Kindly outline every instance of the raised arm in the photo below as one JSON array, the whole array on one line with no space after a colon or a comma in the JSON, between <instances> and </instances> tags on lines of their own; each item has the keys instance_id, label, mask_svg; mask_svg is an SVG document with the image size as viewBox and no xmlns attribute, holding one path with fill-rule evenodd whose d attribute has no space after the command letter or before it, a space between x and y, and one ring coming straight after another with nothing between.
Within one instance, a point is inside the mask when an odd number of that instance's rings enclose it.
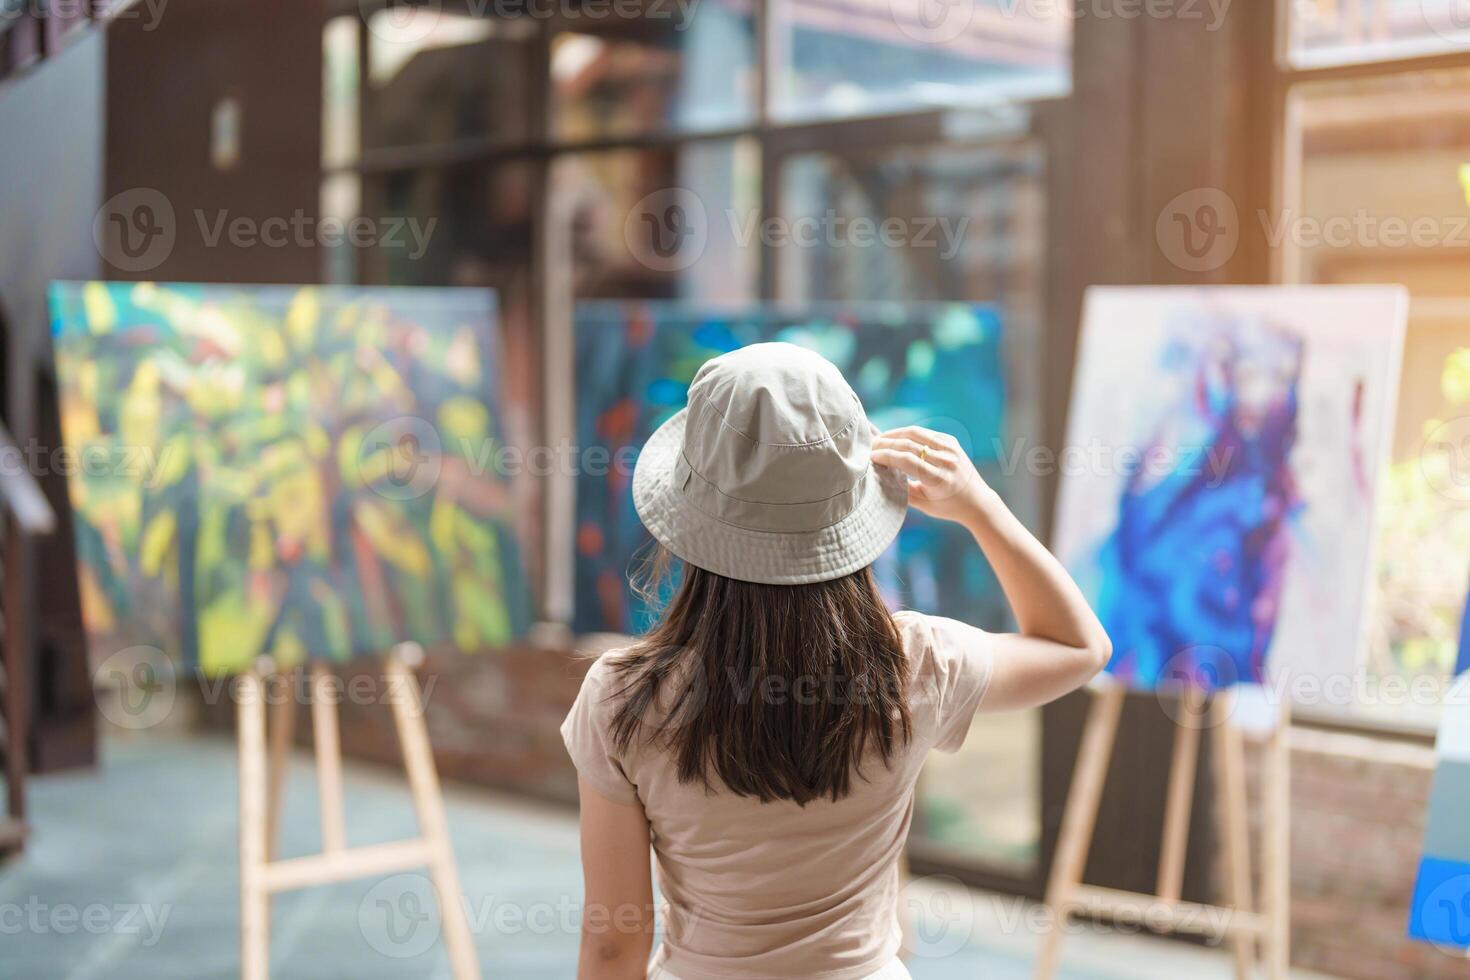
<instances>
[{"instance_id":1,"label":"raised arm","mask_svg":"<svg viewBox=\"0 0 1470 980\"><path fill-rule=\"evenodd\" d=\"M909 478L910 504L925 514L959 523L971 533L993 567L1016 617L1020 633L997 635L990 683L981 710L1007 710L1044 704L1083 685L1109 662L1112 644L1073 580L1061 565L1019 521L980 476L953 436L918 427L907 427L886 432L875 439L872 457L875 464L895 468Z\"/></svg>"}]
</instances>

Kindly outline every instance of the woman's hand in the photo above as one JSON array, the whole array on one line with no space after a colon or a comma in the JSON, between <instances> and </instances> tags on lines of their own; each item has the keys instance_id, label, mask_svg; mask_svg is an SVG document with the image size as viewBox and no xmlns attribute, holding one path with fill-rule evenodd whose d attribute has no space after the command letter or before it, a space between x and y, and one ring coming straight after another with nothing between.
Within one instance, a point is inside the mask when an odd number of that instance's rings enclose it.
<instances>
[{"instance_id":1,"label":"woman's hand","mask_svg":"<svg viewBox=\"0 0 1470 980\"><path fill-rule=\"evenodd\" d=\"M959 522L970 531L994 570L1016 616L1020 634L998 634L994 636L992 676L983 703L983 710L1009 710L1044 704L1082 685L1107 664L1111 656L1111 642L1082 594L1060 563L1041 545L984 482L952 436L917 427L907 427L884 433L874 439L872 457L874 464L893 467L909 477L909 503L926 514Z\"/></svg>"},{"instance_id":2,"label":"woman's hand","mask_svg":"<svg viewBox=\"0 0 1470 980\"><path fill-rule=\"evenodd\" d=\"M991 492L954 436L917 426L909 426L882 433L875 438L872 449L872 462L901 471L909 478L909 502L919 511L937 518L966 523Z\"/></svg>"}]
</instances>

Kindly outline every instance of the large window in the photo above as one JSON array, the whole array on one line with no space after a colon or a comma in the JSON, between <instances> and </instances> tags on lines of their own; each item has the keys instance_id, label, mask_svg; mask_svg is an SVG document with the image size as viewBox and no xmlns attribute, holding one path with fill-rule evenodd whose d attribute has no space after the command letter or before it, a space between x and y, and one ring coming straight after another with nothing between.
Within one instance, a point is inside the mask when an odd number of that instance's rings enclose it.
<instances>
[{"instance_id":1,"label":"large window","mask_svg":"<svg viewBox=\"0 0 1470 980\"><path fill-rule=\"evenodd\" d=\"M965 299L997 306L1008 345L1009 410L1016 431L1036 431L1039 343L1044 296L1045 154L1039 142L1023 136L980 142L909 142L795 152L778 156L780 229L790 231L790 246L773 249L777 299L792 305L830 301L915 301ZM979 716L962 751L930 759L919 786L915 819L914 854L963 865L1003 868L1022 876L1035 869L1040 847L1040 710ZM1037 528L1040 516L1038 487L1017 477L1017 485L1001 488L1024 521Z\"/></svg>"},{"instance_id":2,"label":"large window","mask_svg":"<svg viewBox=\"0 0 1470 980\"><path fill-rule=\"evenodd\" d=\"M1048 148L1032 117L1068 86L1072 23L1064 5L916 0L732 0L593 6L439 3L417 6L365 0L327 22L324 33L323 214L346 224L358 216L427 233L424 242L360 245L350 239L328 251L324 275L338 281L493 286L499 290L507 347L518 393L538 392L544 412L521 427L550 442L570 438L575 394L571 352L572 311L580 299L673 299L718 306L944 299L995 305L1012 346L1018 425L1039 431L1038 361L1049 277L1043 263ZM1036 891L1041 830L1039 713L982 717L964 755L939 761L923 780L915 823L916 851L929 860ZM534 565L544 571L545 619L564 620L570 604L571 480L544 485L544 524ZM1013 502L1026 522L1041 527L1039 489L1028 486Z\"/></svg>"},{"instance_id":3,"label":"large window","mask_svg":"<svg viewBox=\"0 0 1470 980\"><path fill-rule=\"evenodd\" d=\"M1004 871L1022 879L1037 870L1041 842L1041 709L1028 711L977 715L962 750L952 755L932 754L921 776L917 793L913 849L916 854L946 863Z\"/></svg>"},{"instance_id":4,"label":"large window","mask_svg":"<svg viewBox=\"0 0 1470 980\"><path fill-rule=\"evenodd\" d=\"M1466 66L1428 69L1411 58L1349 68L1288 69L1282 96L1286 124L1280 201L1264 219L1282 280L1309 283L1403 283L1411 293L1410 314L1390 466L1380 507L1364 682L1350 704L1326 704L1321 711L1391 725L1430 726L1453 661L1470 578L1470 48L1458 41ZM1403 52L1406 37L1457 6L1425 4L1359 4L1376 15L1369 23L1342 21L1344 4L1316 4L1336 11L1338 47L1352 38L1358 56L1395 57ZM1436 48L1445 49L1448 35L1429 31ZM1423 14L1414 26L1410 6Z\"/></svg>"},{"instance_id":5,"label":"large window","mask_svg":"<svg viewBox=\"0 0 1470 980\"><path fill-rule=\"evenodd\" d=\"M808 247L783 249L777 257L779 297L788 301L851 300L942 300L960 297L1002 302L1028 324L1036 324L1042 279L1043 215L1042 159L1037 146L1028 142L1001 141L974 145L947 143L899 146L846 152L818 151L791 156L782 167L781 204L784 218L831 226ZM855 246L850 231L861 222L877 227L887 220L902 233L872 247Z\"/></svg>"},{"instance_id":6,"label":"large window","mask_svg":"<svg viewBox=\"0 0 1470 980\"><path fill-rule=\"evenodd\" d=\"M1071 18L1067 3L1018 3L1005 0L970 0L936 3L931 0L772 0L768 6L773 23L771 35L773 112L784 119L869 114L928 106L953 106L996 97L996 93L1032 94L1064 88L1069 78Z\"/></svg>"},{"instance_id":7,"label":"large window","mask_svg":"<svg viewBox=\"0 0 1470 980\"><path fill-rule=\"evenodd\" d=\"M367 148L423 147L467 141L521 143L534 136L532 85L536 67L533 61L538 35L535 25L526 20L494 19L458 14L432 6L419 8L396 5L367 17L368 61L364 143Z\"/></svg>"},{"instance_id":8,"label":"large window","mask_svg":"<svg viewBox=\"0 0 1470 980\"><path fill-rule=\"evenodd\" d=\"M725 0L705 0L680 19L678 5L668 4L669 20L655 19L635 34L566 32L555 35L551 49L551 131L558 140L571 141L652 133L718 130L751 125L757 116L756 30L750 11Z\"/></svg>"},{"instance_id":9,"label":"large window","mask_svg":"<svg viewBox=\"0 0 1470 980\"><path fill-rule=\"evenodd\" d=\"M758 251L743 246L741 217L755 215L759 206L759 157L752 139L692 142L649 149L623 149L558 155L553 168L553 196L565 227L575 296L580 299L623 298L683 299L703 303L747 303L756 300Z\"/></svg>"},{"instance_id":10,"label":"large window","mask_svg":"<svg viewBox=\"0 0 1470 980\"><path fill-rule=\"evenodd\" d=\"M1283 0L1288 19L1288 43L1291 62L1301 66L1325 65L1404 58L1462 50L1470 43L1470 7L1461 0Z\"/></svg>"}]
</instances>

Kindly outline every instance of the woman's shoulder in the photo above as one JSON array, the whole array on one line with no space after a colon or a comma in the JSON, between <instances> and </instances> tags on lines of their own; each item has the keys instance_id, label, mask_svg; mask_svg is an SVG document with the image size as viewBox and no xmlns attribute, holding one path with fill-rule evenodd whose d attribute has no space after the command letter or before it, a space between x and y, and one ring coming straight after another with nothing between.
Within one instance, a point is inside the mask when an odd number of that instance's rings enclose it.
<instances>
[{"instance_id":1,"label":"woman's shoulder","mask_svg":"<svg viewBox=\"0 0 1470 980\"><path fill-rule=\"evenodd\" d=\"M677 663L664 669L655 664L659 651L634 643L628 645L608 648L598 652L583 652L589 662L573 711L582 713L596 725L606 728L630 724L659 728L676 703L683 705L700 704L708 695L708 686L697 682L699 678L690 674L689 663ZM624 709L630 698L636 702L635 715L628 715Z\"/></svg>"},{"instance_id":2,"label":"woman's shoulder","mask_svg":"<svg viewBox=\"0 0 1470 980\"><path fill-rule=\"evenodd\" d=\"M894 618L910 662L911 675L909 703L921 719L917 724L924 729L932 726L932 747L948 752L956 751L963 742L970 722L989 684L992 669L993 635L981 629L954 619L909 612L896 614Z\"/></svg>"},{"instance_id":3,"label":"woman's shoulder","mask_svg":"<svg viewBox=\"0 0 1470 980\"><path fill-rule=\"evenodd\" d=\"M929 616L916 611L904 609L894 613L893 620L910 669L911 679L920 680L932 673L933 634Z\"/></svg>"},{"instance_id":4,"label":"woman's shoulder","mask_svg":"<svg viewBox=\"0 0 1470 980\"><path fill-rule=\"evenodd\" d=\"M632 676L623 669L630 662L629 647L609 647L599 650L581 650L580 660L586 667L568 716L569 723L575 719L592 729L602 732L610 731L619 714L619 710L626 697Z\"/></svg>"},{"instance_id":5,"label":"woman's shoulder","mask_svg":"<svg viewBox=\"0 0 1470 980\"><path fill-rule=\"evenodd\" d=\"M631 644L580 651L582 660L589 662L582 680L582 690L607 695L612 694L626 682L621 679L635 660L634 650Z\"/></svg>"},{"instance_id":6,"label":"woman's shoulder","mask_svg":"<svg viewBox=\"0 0 1470 980\"><path fill-rule=\"evenodd\" d=\"M892 618L906 644L910 642L935 643L969 643L992 635L985 630L959 620L903 608L893 613Z\"/></svg>"},{"instance_id":7,"label":"woman's shoulder","mask_svg":"<svg viewBox=\"0 0 1470 980\"><path fill-rule=\"evenodd\" d=\"M892 616L914 676L918 678L929 678L946 673L956 659L987 651L993 638L987 631L955 619L927 614L911 610L900 610Z\"/></svg>"}]
</instances>

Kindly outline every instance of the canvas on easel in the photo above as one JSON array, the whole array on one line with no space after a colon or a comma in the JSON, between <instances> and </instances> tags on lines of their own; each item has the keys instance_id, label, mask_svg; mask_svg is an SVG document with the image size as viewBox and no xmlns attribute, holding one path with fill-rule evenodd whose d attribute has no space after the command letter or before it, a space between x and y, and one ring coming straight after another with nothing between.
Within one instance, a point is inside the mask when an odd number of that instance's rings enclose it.
<instances>
[{"instance_id":1,"label":"canvas on easel","mask_svg":"<svg viewBox=\"0 0 1470 980\"><path fill-rule=\"evenodd\" d=\"M493 466L504 431L494 297L488 290L62 282L52 288L53 339L64 439L78 463L69 481L85 618L94 656L137 645L157 647L182 669L228 677L267 654L283 666L380 654L400 641L472 651L503 643L525 629L531 619L516 528L519 489Z\"/></svg>"},{"instance_id":2,"label":"canvas on easel","mask_svg":"<svg viewBox=\"0 0 1470 980\"><path fill-rule=\"evenodd\" d=\"M1034 386L1027 385L1027 337L1005 323L998 306L940 302L707 306L670 302L581 302L576 313L577 443L597 466L584 466L576 476L575 631L641 634L655 613L630 582L653 541L634 512L630 486L632 460L655 428L684 405L690 380L705 360L752 343L782 341L815 350L842 369L879 429L915 424L948 432L959 440L985 477L1030 524L1036 492L1024 467L1011 467L1007 452L1033 425ZM918 513L910 515L893 545L874 564L875 579L889 604L957 618L992 629L1004 628L1009 613L997 579L964 530Z\"/></svg>"},{"instance_id":3,"label":"canvas on easel","mask_svg":"<svg viewBox=\"0 0 1470 980\"><path fill-rule=\"evenodd\" d=\"M457 978L478 976L412 663L424 650L476 652L507 642L528 627L532 609L520 560L518 488L494 466L504 435L493 293L483 290L78 282L52 285L53 340L65 441L78 463L69 474L85 617L94 659L147 648L181 672L233 678L239 728L243 977L256 980L267 975L270 897L283 890L427 866L435 882L451 965ZM392 707L421 832L418 838L364 847L348 846L342 801L341 750L329 663L385 655L384 698ZM265 687L307 665L324 845L320 854L282 859L272 853L295 699L277 699L273 732L267 735Z\"/></svg>"},{"instance_id":4,"label":"canvas on easel","mask_svg":"<svg viewBox=\"0 0 1470 980\"><path fill-rule=\"evenodd\" d=\"M1078 465L1065 468L1060 484L1053 548L1092 601L1115 646L1111 673L1133 689L1152 689L1172 672L1195 673L1209 688L1268 681L1268 675L1355 676L1361 657L1380 473L1391 439L1407 301L1398 287L1095 288L1088 293L1066 444L1079 454Z\"/></svg>"},{"instance_id":5,"label":"canvas on easel","mask_svg":"<svg viewBox=\"0 0 1470 980\"><path fill-rule=\"evenodd\" d=\"M1269 977L1284 977L1288 960L1289 690L1298 679L1355 678L1361 660L1380 476L1391 434L1407 306L1401 287L1092 288L1087 297L1066 440L1075 465L1063 467L1053 546L1098 613L1114 644L1114 659L1095 691L1047 893L1054 915L1155 913L1168 931L1204 931L1211 922L1226 923L1213 937L1232 941L1238 977L1249 974L1260 942ZM1156 894L1138 895L1087 886L1081 877L1126 691L1157 692L1177 713ZM1225 863L1224 892L1232 914L1220 920L1179 897L1201 727L1212 727ZM1245 714L1265 717L1263 908L1253 910L1243 759ZM1045 937L1036 976L1049 978L1056 968L1062 929L1052 928Z\"/></svg>"}]
</instances>

